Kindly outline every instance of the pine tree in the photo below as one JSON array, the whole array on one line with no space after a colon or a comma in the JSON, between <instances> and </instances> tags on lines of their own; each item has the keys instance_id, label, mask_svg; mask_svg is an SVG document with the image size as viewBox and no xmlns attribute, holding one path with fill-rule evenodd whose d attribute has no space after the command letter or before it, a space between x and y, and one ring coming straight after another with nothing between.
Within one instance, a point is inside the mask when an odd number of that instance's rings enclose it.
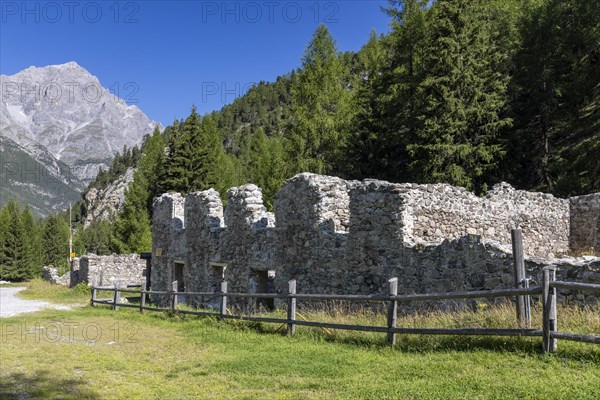
<instances>
[{"instance_id":1,"label":"pine tree","mask_svg":"<svg viewBox=\"0 0 600 400\"><path fill-rule=\"evenodd\" d=\"M81 242L85 243L85 252L100 255L108 255L119 252L118 246L115 244L114 231L113 225L107 221L94 221L84 230L77 233L81 235L81 239L76 240L76 242Z\"/></svg>"},{"instance_id":2,"label":"pine tree","mask_svg":"<svg viewBox=\"0 0 600 400\"><path fill-rule=\"evenodd\" d=\"M113 243L118 253L128 253L150 251L152 246L151 226L152 200L158 193L158 177L163 164L164 150L164 140L162 134L156 129L152 136L147 137L142 147L142 155L138 162L133 181L126 190L124 203L115 223L115 233Z\"/></svg>"},{"instance_id":3,"label":"pine tree","mask_svg":"<svg viewBox=\"0 0 600 400\"><path fill-rule=\"evenodd\" d=\"M184 123L184 131L189 130L191 153L191 160L192 162L189 191L197 191L220 187L219 182L222 178L220 174L222 172L221 165L224 161L224 152L223 147L213 115L207 115L200 122L196 121L188 128Z\"/></svg>"},{"instance_id":4,"label":"pine tree","mask_svg":"<svg viewBox=\"0 0 600 400\"><path fill-rule=\"evenodd\" d=\"M500 133L511 125L511 120L503 114L507 105L507 87L510 76L497 69L507 58L506 50L494 40L494 26L492 22L495 15L480 2L465 0L440 0L433 4L428 14L430 32L423 67L426 74L418 88L423 104L423 110L418 117L420 126L416 133L415 141L406 146L412 159L410 166L414 175L427 182L445 182L481 191L486 191L486 174L494 169L505 152L499 142Z\"/></svg>"},{"instance_id":5,"label":"pine tree","mask_svg":"<svg viewBox=\"0 0 600 400\"><path fill-rule=\"evenodd\" d=\"M188 130L190 122L197 118L196 108L192 108L192 113L186 122L180 124L176 119L172 126L168 131L167 140L167 154L164 166L164 171L162 175L160 188L162 192L167 192L171 191L180 192L185 192L189 187L189 173L191 166L191 161L189 154L189 146L188 135L184 133L183 128L184 124L188 123Z\"/></svg>"},{"instance_id":6,"label":"pine tree","mask_svg":"<svg viewBox=\"0 0 600 400\"><path fill-rule=\"evenodd\" d=\"M519 186L552 192L565 196L592 192L600 188L600 168L597 161L600 148L599 130L600 124L600 70L599 66L600 52L598 45L600 41L600 5L596 2L564 1L550 0L537 7L532 7L521 25L523 43L515 59L516 69L513 81L513 113L515 120L515 134L509 137L509 152L516 162L508 178Z\"/></svg>"},{"instance_id":7,"label":"pine tree","mask_svg":"<svg viewBox=\"0 0 600 400\"><path fill-rule=\"evenodd\" d=\"M278 137L268 138L262 129L259 128L252 136L245 151L246 167L246 181L255 183L262 189L264 203L269 210L273 210L273 203L275 195L287 177L287 168L285 154L282 141Z\"/></svg>"},{"instance_id":8,"label":"pine tree","mask_svg":"<svg viewBox=\"0 0 600 400\"><path fill-rule=\"evenodd\" d=\"M10 223L10 219L8 209L6 205L0 208L0 279L4 279L4 271L6 266L8 266L9 258L9 254L7 254L7 249L5 249L6 244L8 235L8 231Z\"/></svg>"},{"instance_id":9,"label":"pine tree","mask_svg":"<svg viewBox=\"0 0 600 400\"><path fill-rule=\"evenodd\" d=\"M20 217L25 237L24 238L24 267L27 271L27 278L30 278L41 275L43 263L42 254L42 244L39 229L28 205L24 209Z\"/></svg>"},{"instance_id":10,"label":"pine tree","mask_svg":"<svg viewBox=\"0 0 600 400\"><path fill-rule=\"evenodd\" d=\"M64 219L57 215L49 216L44 225L42 240L44 251L44 265L51 266L58 269L60 273L65 273L68 269L69 243L69 228L68 224Z\"/></svg>"},{"instance_id":11,"label":"pine tree","mask_svg":"<svg viewBox=\"0 0 600 400\"><path fill-rule=\"evenodd\" d=\"M380 82L386 56L386 50L383 43L383 38L379 38L376 33L372 30L368 42L361 50L358 55L359 60L357 70L358 77L356 85L356 92L353 98L353 107L357 110L354 114L347 145L346 175L355 178L362 179L368 177L379 177L387 158L383 153L384 138L382 134L382 121L379 104L379 100L382 95L377 89Z\"/></svg>"},{"instance_id":12,"label":"pine tree","mask_svg":"<svg viewBox=\"0 0 600 400\"><path fill-rule=\"evenodd\" d=\"M339 58L335 41L325 25L321 25L316 30L306 50L298 79L292 88L292 107L294 119L291 133L288 137L288 153L295 165L293 169L297 172L304 171L326 173L332 171L336 162L339 162L347 137L347 130L351 119L350 104L350 94L345 81L348 74Z\"/></svg>"},{"instance_id":13,"label":"pine tree","mask_svg":"<svg viewBox=\"0 0 600 400\"><path fill-rule=\"evenodd\" d=\"M29 274L26 256L26 251L27 247L21 217L20 210L16 200L11 199L5 207L3 218L3 229L2 258L2 263L0 271L0 279L20 281L28 278Z\"/></svg>"}]
</instances>

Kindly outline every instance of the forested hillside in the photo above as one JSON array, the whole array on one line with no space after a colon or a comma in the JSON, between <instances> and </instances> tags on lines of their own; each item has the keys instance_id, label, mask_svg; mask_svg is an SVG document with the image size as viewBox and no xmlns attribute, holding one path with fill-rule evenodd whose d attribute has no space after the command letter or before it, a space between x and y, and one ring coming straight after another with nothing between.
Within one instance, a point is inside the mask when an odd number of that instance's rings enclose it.
<instances>
[{"instance_id":1,"label":"forested hillside","mask_svg":"<svg viewBox=\"0 0 600 400\"><path fill-rule=\"evenodd\" d=\"M568 0L435 0L395 0L389 2L390 33L383 35L371 34L361 51L341 54L327 26L318 26L297 69L271 83L260 83L220 111L200 116L193 106L189 116L146 138L140 150L126 150L109 172L101 173L93 185L107 184L121 169L137 165L135 179L127 191L125 204L115 224L99 223L78 232L77 251L116 252L148 251L151 247L151 204L154 197L167 190L187 193L212 187L225 194L226 188L251 181L263 188L266 205L271 208L274 195L284 180L303 170L355 179L378 178L396 182L445 182L482 193L494 184L504 180L519 188L552 193L562 197L600 191L600 2Z\"/></svg>"}]
</instances>

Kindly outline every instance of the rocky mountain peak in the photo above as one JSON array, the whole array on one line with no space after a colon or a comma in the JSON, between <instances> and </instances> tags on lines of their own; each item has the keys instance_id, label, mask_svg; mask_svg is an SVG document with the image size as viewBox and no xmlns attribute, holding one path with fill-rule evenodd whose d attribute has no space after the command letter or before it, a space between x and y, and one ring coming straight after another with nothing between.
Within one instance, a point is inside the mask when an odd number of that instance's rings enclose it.
<instances>
[{"instance_id":1,"label":"rocky mountain peak","mask_svg":"<svg viewBox=\"0 0 600 400\"><path fill-rule=\"evenodd\" d=\"M124 146L131 147L138 145L146 134L150 134L159 124L151 120L135 105L131 105L102 85L98 78L73 61L63 64L40 67L31 66L13 75L0 75L0 138L4 140L6 151L9 143L12 153L17 148L23 153L19 157L36 166L16 166L12 169L43 169L44 173L72 188L77 193L94 179L100 169L107 169L116 153L122 150ZM9 191L10 196L19 198L20 188L27 186L29 191L33 192L30 182L19 181L20 177L17 172L13 177L7 177L4 181L11 181L14 190ZM119 87L122 94L132 93L137 90L136 82L125 82L117 84L107 83L110 88ZM4 200L0 192L0 204ZM48 204L41 208L48 209Z\"/></svg>"}]
</instances>

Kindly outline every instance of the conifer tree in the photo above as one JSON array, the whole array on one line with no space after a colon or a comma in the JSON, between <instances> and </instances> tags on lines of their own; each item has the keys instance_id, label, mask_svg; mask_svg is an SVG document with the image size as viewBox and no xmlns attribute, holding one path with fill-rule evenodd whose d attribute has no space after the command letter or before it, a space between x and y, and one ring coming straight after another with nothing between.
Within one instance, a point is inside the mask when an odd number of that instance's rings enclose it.
<instances>
[{"instance_id":1,"label":"conifer tree","mask_svg":"<svg viewBox=\"0 0 600 400\"><path fill-rule=\"evenodd\" d=\"M126 253L150 251L152 244L151 229L152 201L158 190L158 177L163 164L164 148L164 142L162 134L156 129L152 136L147 137L142 147L142 155L137 166L133 181L126 190L124 203L115 223L115 234L113 244L119 253Z\"/></svg>"},{"instance_id":2,"label":"conifer tree","mask_svg":"<svg viewBox=\"0 0 600 400\"><path fill-rule=\"evenodd\" d=\"M44 249L44 265L51 266L58 269L62 274L68 270L69 243L69 227L66 221L58 215L49 216L44 225L42 241Z\"/></svg>"},{"instance_id":3,"label":"conifer tree","mask_svg":"<svg viewBox=\"0 0 600 400\"><path fill-rule=\"evenodd\" d=\"M25 236L24 239L24 267L27 271L27 278L30 278L41 275L43 265L41 237L38 226L31 212L30 206L26 205L21 215L21 222Z\"/></svg>"},{"instance_id":4,"label":"conifer tree","mask_svg":"<svg viewBox=\"0 0 600 400\"><path fill-rule=\"evenodd\" d=\"M176 119L172 126L168 131L167 140L167 154L164 166L164 171L162 175L160 188L162 192L167 192L171 191L180 192L185 192L189 186L189 179L188 175L191 165L191 161L189 158L188 150L189 143L187 137L183 131L184 122L180 124ZM196 113L195 108L193 108L191 118Z\"/></svg>"},{"instance_id":5,"label":"conifer tree","mask_svg":"<svg viewBox=\"0 0 600 400\"><path fill-rule=\"evenodd\" d=\"M423 109L419 116L419 125L414 142L409 144L407 148L412 159L410 166L414 175L427 182L445 182L481 191L486 191L485 175L495 168L505 151L499 142L499 136L512 122L503 113L507 105L507 88L509 76L496 68L507 58L506 51L494 39L494 26L492 22L496 14L485 8L484 3L465 0L441 0L434 3L428 14L429 31L428 44L423 66L426 75L419 84L419 95L422 99Z\"/></svg>"},{"instance_id":6,"label":"conifer tree","mask_svg":"<svg viewBox=\"0 0 600 400\"><path fill-rule=\"evenodd\" d=\"M8 228L10 221L9 222L8 210L6 205L0 208L0 276L8 259L4 248L5 244L5 239L7 235Z\"/></svg>"},{"instance_id":7,"label":"conifer tree","mask_svg":"<svg viewBox=\"0 0 600 400\"><path fill-rule=\"evenodd\" d=\"M269 210L273 210L273 201L277 192L287 177L287 168L285 154L282 141L277 137L268 138L260 127L252 136L246 150L246 181L254 183L262 189L264 203Z\"/></svg>"},{"instance_id":8,"label":"conifer tree","mask_svg":"<svg viewBox=\"0 0 600 400\"><path fill-rule=\"evenodd\" d=\"M596 2L586 2L566 0L550 0L530 9L520 26L524 42L515 58L516 69L513 78L513 96L512 109L516 128L513 135L508 137L509 154L514 161L513 171L506 179L521 187L552 192L565 196L594 192L600 189L600 169L597 155L600 148L600 105L600 70L599 66L600 52L598 45L600 41L600 4Z\"/></svg>"},{"instance_id":9,"label":"conifer tree","mask_svg":"<svg viewBox=\"0 0 600 400\"><path fill-rule=\"evenodd\" d=\"M203 190L220 187L219 182L223 177L219 174L222 172L221 168L224 161L224 152L223 147L213 115L207 115L200 121L193 120L193 125L188 128L184 123L184 131L189 130L190 149L192 149L191 158L192 163L189 190L193 191Z\"/></svg>"},{"instance_id":10,"label":"conifer tree","mask_svg":"<svg viewBox=\"0 0 600 400\"><path fill-rule=\"evenodd\" d=\"M26 240L21 219L20 210L16 200L11 199L5 207L4 214L2 218L4 227L3 241L1 246L2 248L2 263L0 271L0 279L13 280L19 281L29 278L29 274L26 256Z\"/></svg>"},{"instance_id":11,"label":"conifer tree","mask_svg":"<svg viewBox=\"0 0 600 400\"><path fill-rule=\"evenodd\" d=\"M325 25L321 25L316 30L305 52L297 81L292 88L292 98L293 124L291 133L288 137L288 152L294 163L294 172L305 171L326 173L331 171L335 163L339 161L345 144L351 115L350 108L350 94L345 81L348 74L344 69L344 64L340 61L335 41Z\"/></svg>"}]
</instances>

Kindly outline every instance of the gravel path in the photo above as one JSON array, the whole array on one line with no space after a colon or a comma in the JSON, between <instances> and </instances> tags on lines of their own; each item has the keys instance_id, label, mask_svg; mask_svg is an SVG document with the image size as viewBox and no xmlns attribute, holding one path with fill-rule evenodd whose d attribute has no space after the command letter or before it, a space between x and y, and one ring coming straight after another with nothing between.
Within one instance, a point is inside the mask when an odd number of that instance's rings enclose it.
<instances>
[{"instance_id":1,"label":"gravel path","mask_svg":"<svg viewBox=\"0 0 600 400\"><path fill-rule=\"evenodd\" d=\"M68 309L71 307L56 305L45 301L27 300L21 299L15 296L18 292L27 289L24 287L0 287L0 317L9 317L24 313L38 311L45 308Z\"/></svg>"}]
</instances>

